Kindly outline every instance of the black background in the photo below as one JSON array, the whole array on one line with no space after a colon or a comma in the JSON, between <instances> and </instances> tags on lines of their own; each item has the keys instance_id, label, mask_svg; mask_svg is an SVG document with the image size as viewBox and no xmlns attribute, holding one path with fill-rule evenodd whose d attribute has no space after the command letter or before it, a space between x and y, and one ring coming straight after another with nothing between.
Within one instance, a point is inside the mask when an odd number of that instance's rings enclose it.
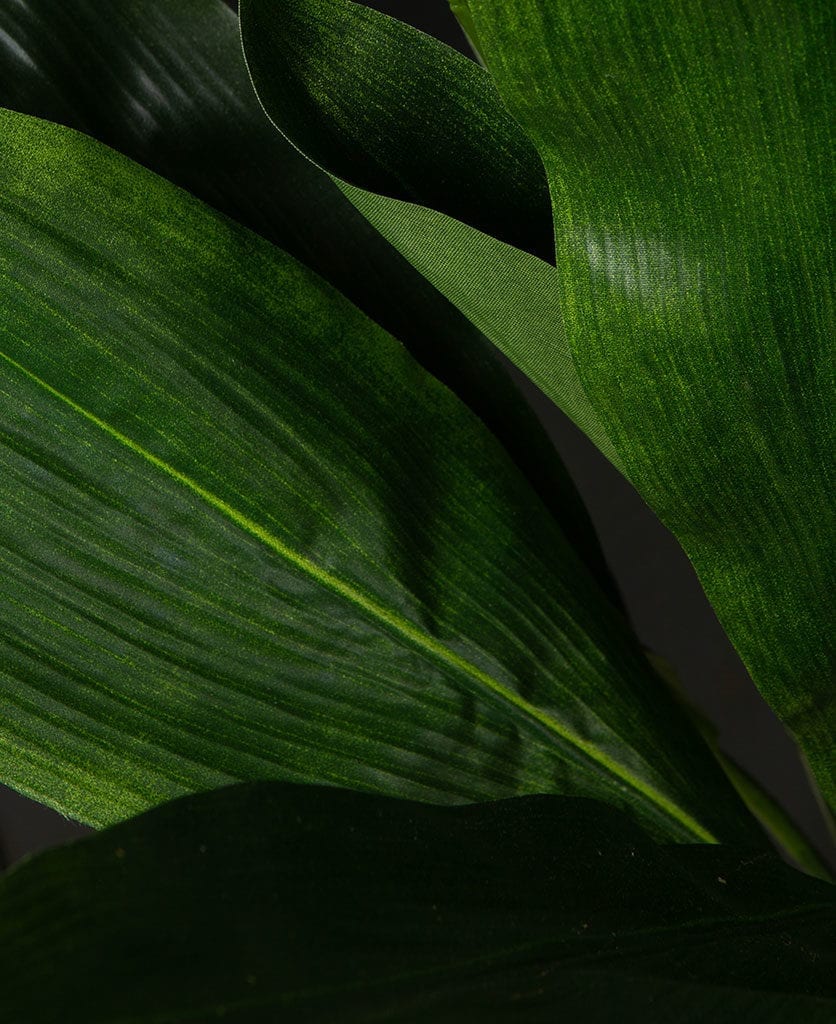
<instances>
[{"instance_id":1,"label":"black background","mask_svg":"<svg viewBox=\"0 0 836 1024\"><path fill-rule=\"evenodd\" d=\"M526 384L525 390L557 446L587 504L641 641L671 662L695 704L718 725L723 745L771 791L825 845L826 836L791 741L757 692L718 623L685 556L672 536L656 519L630 485L609 464L577 429L535 387ZM85 832L82 827L0 786L0 863L10 864L24 854ZM467 53L467 44L444 0L366 0L367 5L402 19Z\"/></svg>"}]
</instances>

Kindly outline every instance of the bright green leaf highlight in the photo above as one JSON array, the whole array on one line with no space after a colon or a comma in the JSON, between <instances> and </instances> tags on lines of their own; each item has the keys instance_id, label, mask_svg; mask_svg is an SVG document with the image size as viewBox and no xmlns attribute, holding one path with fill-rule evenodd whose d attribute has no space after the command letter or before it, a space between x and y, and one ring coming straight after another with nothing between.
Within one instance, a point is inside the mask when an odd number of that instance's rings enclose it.
<instances>
[{"instance_id":1,"label":"bright green leaf highlight","mask_svg":"<svg viewBox=\"0 0 836 1024\"><path fill-rule=\"evenodd\" d=\"M432 210L381 197L346 184L340 186L356 206L427 278L437 284L455 305L555 402L619 469L619 458L587 399L565 339L560 322L558 280L554 268L535 257L522 252ZM432 248L425 242L432 238Z\"/></svg>"}]
</instances>

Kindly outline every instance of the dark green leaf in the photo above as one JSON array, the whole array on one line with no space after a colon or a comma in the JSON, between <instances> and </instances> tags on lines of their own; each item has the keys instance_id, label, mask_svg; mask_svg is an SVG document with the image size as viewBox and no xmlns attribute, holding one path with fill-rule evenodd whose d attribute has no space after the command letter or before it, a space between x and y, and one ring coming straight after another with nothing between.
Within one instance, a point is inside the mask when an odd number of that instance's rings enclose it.
<instances>
[{"instance_id":1,"label":"dark green leaf","mask_svg":"<svg viewBox=\"0 0 836 1024\"><path fill-rule=\"evenodd\" d=\"M832 806L836 806L836 691L828 655L832 630L832 473L832 334L830 218L833 146L830 137L833 80L827 50L832 6L822 0L701 0L687 4L638 0L468 0L483 54L509 107L537 145L548 171L556 226L560 309L581 380L630 477L686 550L724 627L763 694L795 735Z\"/></svg>"},{"instance_id":2,"label":"dark green leaf","mask_svg":"<svg viewBox=\"0 0 836 1024\"><path fill-rule=\"evenodd\" d=\"M699 7L670 11L626 0L558 6L541 0L502 5L483 0L470 5L473 25L510 107L538 145L551 173L560 272L437 212L343 186L368 218L546 392L636 484L688 552L714 606L759 686L796 735L829 797L833 795L834 701L827 655L829 538L828 425L820 382L830 378L826 341L828 260L823 228L829 148L823 137L822 4L790 5L774 16L762 8L754 20L735 5L728 19L721 3L708 14ZM275 88L284 53L301 52L294 37L311 38L311 24L352 22L352 39L377 18L342 0L299 0L293 19L278 20L269 0L244 0L243 25L254 84L282 131L295 120ZM412 62L389 66L337 57L332 45L327 54L362 80L368 66L379 76L374 93L385 98L372 123L356 113L354 144L369 150L378 121L394 131L402 78L421 79ZM312 97L323 69L316 47L309 71L300 60L295 70ZM418 34L400 27L399 43L419 53ZM273 53L254 42L260 34L275 41ZM798 509L812 509L801 530ZM357 93L350 79L342 91Z\"/></svg>"},{"instance_id":3,"label":"dark green leaf","mask_svg":"<svg viewBox=\"0 0 836 1024\"><path fill-rule=\"evenodd\" d=\"M437 210L364 189L362 167L373 160L381 133L409 165L415 130L412 119L446 135L446 150L456 155L460 138L469 138L465 122L470 105L463 103L451 126L427 102L411 111L403 95L424 97L434 81L443 81L452 97L481 93L491 97L481 69L411 28L347 0L295 0L290 6L282 0L245 0L241 5L242 35L253 84L276 127L315 159L327 158L335 132L340 139L350 132L354 158L325 162L341 189L377 229L578 425L614 464L620 467L617 455L582 387L557 313L559 292L555 270L545 262ZM503 163L503 152L515 143L501 138L508 117L492 98L478 113L479 125L496 118L500 128L475 134L485 152L459 153L472 173L481 175ZM340 94L339 114L346 120L334 121L334 105L323 92L321 81L330 80L332 93ZM386 50L387 59L372 58L384 39L397 40L396 53ZM369 109L363 98L367 86L380 100ZM329 43L325 50L310 47L317 32ZM496 199L501 205L515 202L508 191ZM444 206L440 188L426 196ZM328 70L331 59L339 62L339 76ZM397 142L399 126L406 118L405 137ZM314 96L321 105L316 117L310 106ZM339 42L350 38L352 46L342 53ZM502 176L506 189L515 187L507 174ZM286 84L292 71L293 89Z\"/></svg>"},{"instance_id":4,"label":"dark green leaf","mask_svg":"<svg viewBox=\"0 0 836 1024\"><path fill-rule=\"evenodd\" d=\"M540 159L526 135L507 113L489 75L472 61L434 39L393 18L346 0L245 0L240 4L242 40L261 101L282 130L302 151L327 171L368 191L433 208L521 248L551 259L553 248L548 189Z\"/></svg>"},{"instance_id":5,"label":"dark green leaf","mask_svg":"<svg viewBox=\"0 0 836 1024\"><path fill-rule=\"evenodd\" d=\"M264 784L227 789L177 801L88 839L38 856L0 880L0 990L8 1019L34 1024L77 1019L85 1024L170 1024L183 1021L282 1022L542 1022L558 1020L776 1024L830 1022L836 1012L836 898L832 887L797 874L771 855L722 847L656 847L623 816L594 802L534 797L452 810L327 789Z\"/></svg>"},{"instance_id":6,"label":"dark green leaf","mask_svg":"<svg viewBox=\"0 0 836 1024\"><path fill-rule=\"evenodd\" d=\"M584 508L549 440L519 393L496 349L381 237L329 179L272 129L254 95L245 69L235 16L220 0L64 0L27 0L27 4L0 3L0 105L74 127L108 144L188 190L285 249L326 278L371 317L405 343L415 357L470 405L504 444L614 600L618 599ZM540 164L541 191L547 189Z\"/></svg>"},{"instance_id":7,"label":"dark green leaf","mask_svg":"<svg viewBox=\"0 0 836 1024\"><path fill-rule=\"evenodd\" d=\"M632 809L655 833L681 839L731 835L751 828L708 752L649 668L628 631L542 505L481 423L389 336L294 259L110 149L65 128L2 111L0 165L0 599L2 622L0 753L3 780L88 823L103 824L184 792L239 780L271 778L326 782L437 801L462 801L543 790L595 796Z\"/></svg>"}]
</instances>

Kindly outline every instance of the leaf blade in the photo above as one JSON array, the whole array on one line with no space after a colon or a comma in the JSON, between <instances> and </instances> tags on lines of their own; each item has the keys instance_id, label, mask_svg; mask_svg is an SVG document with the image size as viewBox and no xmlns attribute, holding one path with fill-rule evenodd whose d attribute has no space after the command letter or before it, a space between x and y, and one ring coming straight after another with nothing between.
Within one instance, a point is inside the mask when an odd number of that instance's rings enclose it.
<instances>
[{"instance_id":1,"label":"leaf blade","mask_svg":"<svg viewBox=\"0 0 836 1024\"><path fill-rule=\"evenodd\" d=\"M5 780L83 820L101 825L176 795L238 779L286 777L452 802L546 788L604 792L675 836L747 832L736 800L689 726L648 669L632 637L542 506L483 427L390 337L290 257L117 154L69 130L5 111L0 200L4 213L0 252L4 513L0 521L4 655L0 675L9 711L0 725Z\"/></svg>"},{"instance_id":2,"label":"leaf blade","mask_svg":"<svg viewBox=\"0 0 836 1024\"><path fill-rule=\"evenodd\" d=\"M103 13L100 0L79 0L60 8L48 0L31 0L26 4L0 7L0 105L78 129L145 165L271 241L315 270L408 347L417 360L458 394L500 439L588 561L617 605L620 600L583 504L545 432L524 399L508 365L489 342L370 226L327 176L272 130L255 98L243 62L236 18L221 0L189 0L173 5L161 0L128 0Z\"/></svg>"},{"instance_id":3,"label":"leaf blade","mask_svg":"<svg viewBox=\"0 0 836 1024\"><path fill-rule=\"evenodd\" d=\"M459 309L579 427L609 460L621 469L619 457L578 379L557 307L558 283L554 268L540 258L444 213L400 197L414 194L392 186L386 196L362 187L367 178L355 168L378 143L379 133L397 142L398 151L409 152L403 140L398 141L398 117L433 124L437 110L422 93L422 82L445 83L452 95L485 93L484 72L463 58L451 59L448 48L404 24L348 0L305 0L291 5L293 17L276 17L285 6L266 0L246 0L240 5L242 42L252 82L267 115L279 131L313 160L319 160L351 202L414 267ZM319 94L321 76L339 89L328 58L337 56L349 96L358 96L368 75L382 99L375 109L381 120L371 122L363 105L341 109L332 123L332 104L324 102L313 119L294 107L294 100L305 94L304 111L310 113L310 97ZM460 163L493 166L503 159L503 149L515 147L516 131L503 145L489 139L476 142L485 152L461 156ZM460 135L467 130L467 103L456 107L446 149L455 156ZM323 51L311 54L307 18L332 41ZM351 139L354 162L332 151L327 142L334 134ZM480 104L480 121L506 117L492 98ZM413 78L403 75L396 60L404 55L420 69ZM353 45L344 52L335 45L347 30ZM280 63L288 51L299 55L287 70ZM539 190L539 174L522 190L527 194ZM403 104L404 76L413 103ZM286 87L289 75L299 78L291 91ZM391 33L398 40L398 47L385 46Z\"/></svg>"},{"instance_id":4,"label":"leaf blade","mask_svg":"<svg viewBox=\"0 0 836 1024\"><path fill-rule=\"evenodd\" d=\"M832 86L824 40L829 11L820 3L769 4L750 9L727 3L653 9L625 0L602 6L579 1L561 6L526 0L500 7L488 0L468 0L485 57L509 106L540 148L550 180L558 235L561 299L568 337L584 386L637 487L686 550L721 621L762 693L798 740L831 807L836 799L836 711L828 646L829 623L819 595L828 591L832 415L825 397L832 385L828 340L833 316L823 283L831 278L828 234L831 157L825 101ZM609 67L605 81L593 69Z\"/></svg>"},{"instance_id":5,"label":"leaf blade","mask_svg":"<svg viewBox=\"0 0 836 1024\"><path fill-rule=\"evenodd\" d=\"M487 1020L542 1020L558 1004L591 1020L609 1020L616 1004L628 1019L645 1019L648 1005L663 1005L679 1020L788 1019L827 1020L836 996L831 979L833 888L803 877L768 855L732 848L656 847L621 815L592 802L528 797L465 808L435 808L333 790L264 784L235 787L175 802L81 842L39 856L0 879L0 971L8 1004L34 1023L55 1014L56 999L70 1000L91 1022L111 1019L172 1020L223 1012L234 1021L267 1020L278 1012L300 1019L455 1021L475 1012ZM96 991L83 983L93 969L99 981ZM43 985L44 970L60 984Z\"/></svg>"},{"instance_id":6,"label":"leaf blade","mask_svg":"<svg viewBox=\"0 0 836 1024\"><path fill-rule=\"evenodd\" d=\"M546 259L553 253L548 191L537 152L503 105L488 74L458 52L406 24L363 5L339 0L305 0L301 3L267 0L246 0L240 6L242 43L262 101L283 131L303 153L334 176L373 193L435 209L507 243ZM395 68L409 67L408 75L397 74Z\"/></svg>"},{"instance_id":7,"label":"leaf blade","mask_svg":"<svg viewBox=\"0 0 836 1024\"><path fill-rule=\"evenodd\" d=\"M655 802L673 816L678 817L700 839L711 842L715 838L694 819L684 815L674 803L634 776L606 753L518 694L405 619L329 572L192 479L115 429L0 351L1 358L36 384L151 465L187 488L235 525L258 540L315 582L332 591L427 654L466 674L475 682L499 695L507 703L539 722L618 778Z\"/></svg>"}]
</instances>

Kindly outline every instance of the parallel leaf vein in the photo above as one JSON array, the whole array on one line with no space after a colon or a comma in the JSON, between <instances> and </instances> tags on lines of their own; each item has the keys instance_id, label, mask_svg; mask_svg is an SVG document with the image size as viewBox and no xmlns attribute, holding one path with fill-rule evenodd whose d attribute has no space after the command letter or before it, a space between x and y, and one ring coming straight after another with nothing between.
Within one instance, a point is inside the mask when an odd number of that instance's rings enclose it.
<instances>
[{"instance_id":1,"label":"parallel leaf vein","mask_svg":"<svg viewBox=\"0 0 836 1024\"><path fill-rule=\"evenodd\" d=\"M286 544L269 531L190 477L139 444L38 376L6 353L0 351L0 356L6 363L123 446L192 492L214 509L309 577L338 595L422 651L475 681L580 751L593 762L648 799L702 841L716 843L716 838L681 807L586 740L572 732L542 709L534 705L470 661L454 652L401 616L391 611L355 587L329 572Z\"/></svg>"}]
</instances>

